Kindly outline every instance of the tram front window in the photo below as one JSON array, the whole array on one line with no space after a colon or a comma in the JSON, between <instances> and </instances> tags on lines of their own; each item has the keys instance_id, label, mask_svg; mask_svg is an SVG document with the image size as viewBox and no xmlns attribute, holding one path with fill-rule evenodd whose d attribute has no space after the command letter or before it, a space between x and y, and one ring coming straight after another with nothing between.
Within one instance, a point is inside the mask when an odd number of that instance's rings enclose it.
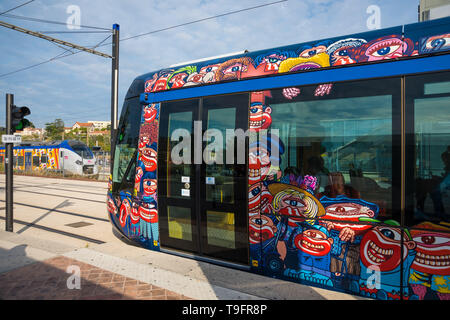
<instances>
[{"instance_id":1,"label":"tram front window","mask_svg":"<svg viewBox=\"0 0 450 320\"><path fill-rule=\"evenodd\" d=\"M141 107L139 103L139 99L137 97L125 101L116 139L113 172L113 182L121 189L132 189L134 185L135 163L135 154L138 145L141 111ZM128 173L126 179L123 178L126 173ZM118 188L114 186L114 191Z\"/></svg>"}]
</instances>

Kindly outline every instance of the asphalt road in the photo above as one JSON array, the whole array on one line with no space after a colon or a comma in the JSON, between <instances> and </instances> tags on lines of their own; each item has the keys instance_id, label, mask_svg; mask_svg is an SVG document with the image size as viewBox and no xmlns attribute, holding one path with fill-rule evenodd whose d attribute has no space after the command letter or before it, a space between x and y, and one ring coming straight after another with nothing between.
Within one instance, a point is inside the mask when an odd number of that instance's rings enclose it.
<instances>
[{"instance_id":1,"label":"asphalt road","mask_svg":"<svg viewBox=\"0 0 450 320\"><path fill-rule=\"evenodd\" d=\"M102 244L115 239L106 211L106 202L107 182L88 181L14 175L13 180L14 187L13 200L14 204L13 208L14 220L13 231L18 234L31 235L77 247L88 247L93 244ZM5 175L0 173L0 228L5 231Z\"/></svg>"}]
</instances>

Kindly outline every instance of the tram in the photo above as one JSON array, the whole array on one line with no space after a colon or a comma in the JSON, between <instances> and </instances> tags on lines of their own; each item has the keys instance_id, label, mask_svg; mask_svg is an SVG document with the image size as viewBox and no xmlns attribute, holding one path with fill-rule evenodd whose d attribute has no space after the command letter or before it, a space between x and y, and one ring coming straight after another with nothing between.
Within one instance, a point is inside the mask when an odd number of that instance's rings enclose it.
<instances>
[{"instance_id":1,"label":"tram","mask_svg":"<svg viewBox=\"0 0 450 320\"><path fill-rule=\"evenodd\" d=\"M96 164L96 159L90 148L82 142L77 140L62 140L64 141L42 142L25 142L19 145L13 147L13 169L20 171L51 171L58 172L63 171L63 173L84 176L98 175L98 167ZM5 146L0 146L0 160L3 164L5 156Z\"/></svg>"},{"instance_id":2,"label":"tram","mask_svg":"<svg viewBox=\"0 0 450 320\"><path fill-rule=\"evenodd\" d=\"M254 52L250 52L190 63L143 74L135 79L126 94L115 140L113 166L107 197L107 212L113 227L129 239L149 249L185 256L290 281L377 299L426 299L449 300L450 293L450 18L435 20Z\"/></svg>"}]
</instances>

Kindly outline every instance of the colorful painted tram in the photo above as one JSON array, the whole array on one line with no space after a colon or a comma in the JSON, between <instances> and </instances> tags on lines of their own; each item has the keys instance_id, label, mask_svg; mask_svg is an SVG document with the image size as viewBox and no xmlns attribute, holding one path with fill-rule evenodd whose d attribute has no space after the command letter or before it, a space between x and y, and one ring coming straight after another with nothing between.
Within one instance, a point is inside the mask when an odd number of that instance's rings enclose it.
<instances>
[{"instance_id":1,"label":"colorful painted tram","mask_svg":"<svg viewBox=\"0 0 450 320\"><path fill-rule=\"evenodd\" d=\"M65 141L43 142L25 142L20 145L14 146L13 151L13 169L19 171L51 171L58 172L63 171L67 174L71 174L83 176L90 176L98 174L98 168L96 164L96 158L88 146L82 142L75 140L63 140ZM5 153L5 146L0 146L0 162L4 163Z\"/></svg>"},{"instance_id":2,"label":"colorful painted tram","mask_svg":"<svg viewBox=\"0 0 450 320\"><path fill-rule=\"evenodd\" d=\"M107 207L112 225L128 238L149 249L184 255L291 281L378 299L450 299L450 17L431 21L215 59L161 70L137 77L131 85L125 98L114 148L114 163L107 200Z\"/></svg>"}]
</instances>

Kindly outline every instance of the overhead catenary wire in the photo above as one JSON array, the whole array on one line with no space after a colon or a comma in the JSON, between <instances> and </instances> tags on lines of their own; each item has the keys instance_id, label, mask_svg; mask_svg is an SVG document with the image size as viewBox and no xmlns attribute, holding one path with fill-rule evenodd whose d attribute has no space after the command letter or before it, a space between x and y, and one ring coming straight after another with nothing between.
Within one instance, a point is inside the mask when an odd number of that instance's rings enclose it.
<instances>
[{"instance_id":1,"label":"overhead catenary wire","mask_svg":"<svg viewBox=\"0 0 450 320\"><path fill-rule=\"evenodd\" d=\"M28 1L22 4L12 8L0 13L0 15L3 15L14 10L24 6L36 0L31 0L29 1Z\"/></svg>"},{"instance_id":2,"label":"overhead catenary wire","mask_svg":"<svg viewBox=\"0 0 450 320\"><path fill-rule=\"evenodd\" d=\"M94 26L84 25L80 25L70 24L66 22L55 21L49 20L30 17L21 16L10 14L3 14L4 17L8 17L9 18L25 20L35 22L45 23L52 24L62 25L76 27L92 29L95 29L109 31L111 32L113 30L110 28L106 28Z\"/></svg>"},{"instance_id":3,"label":"overhead catenary wire","mask_svg":"<svg viewBox=\"0 0 450 320\"><path fill-rule=\"evenodd\" d=\"M259 5L247 8L237 10L221 14L184 23L160 29L136 35L121 39L118 41L124 41L137 38L144 36L161 32L176 28L217 18L238 13L272 5L289 1L287 0L282 0L273 2ZM64 58L71 55L79 53L80 51L72 53L63 56L64 52L43 62L27 67L14 71L0 75L2 77L33 68L40 65L59 59ZM13 15L5 14L4 16L17 18L21 18L27 20L67 25L66 23L52 21L40 19L26 17L22 17ZM81 27L98 29L107 30L112 30L103 28L88 26L80 26ZM110 42L105 44L98 44L95 48L113 44ZM107 40L106 39L101 42L102 43Z\"/></svg>"},{"instance_id":4,"label":"overhead catenary wire","mask_svg":"<svg viewBox=\"0 0 450 320\"><path fill-rule=\"evenodd\" d=\"M33 65L13 71L6 73L0 75L0 78L6 76L19 72L27 70L50 62L77 54L84 51L80 50L74 52L68 49L64 48L60 46L55 43L52 43L63 49L67 51L60 53L57 55L49 59ZM97 48L97 47L109 38L112 36L110 35L104 39L94 46L90 47L93 49Z\"/></svg>"}]
</instances>

